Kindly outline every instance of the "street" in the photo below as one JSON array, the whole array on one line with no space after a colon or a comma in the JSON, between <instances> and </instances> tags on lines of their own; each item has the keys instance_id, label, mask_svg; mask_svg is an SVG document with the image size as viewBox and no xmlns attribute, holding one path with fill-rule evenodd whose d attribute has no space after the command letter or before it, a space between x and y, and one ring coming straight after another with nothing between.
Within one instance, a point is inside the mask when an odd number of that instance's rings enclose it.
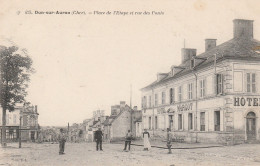
<instances>
[{"instance_id":1,"label":"street","mask_svg":"<svg viewBox=\"0 0 260 166\"><path fill-rule=\"evenodd\" d=\"M208 148L186 149L172 149L173 154L167 154L167 149L153 148L149 151L143 151L143 147L139 146L132 146L130 152L123 152L124 144L110 144L104 143L103 146L104 151L95 151L95 143L66 143L65 152L66 154L62 155L58 155L58 144L53 144L45 143L41 144L33 143L22 143L22 149L18 149L18 143L10 143L7 148L0 148L0 165L8 166L9 165L41 165L51 165L55 166L64 165L70 166L74 165L107 166L125 165L127 166L142 165L146 166L157 165L163 166L178 165L248 165L260 165L260 144L245 144L233 146L214 147Z\"/></svg>"}]
</instances>

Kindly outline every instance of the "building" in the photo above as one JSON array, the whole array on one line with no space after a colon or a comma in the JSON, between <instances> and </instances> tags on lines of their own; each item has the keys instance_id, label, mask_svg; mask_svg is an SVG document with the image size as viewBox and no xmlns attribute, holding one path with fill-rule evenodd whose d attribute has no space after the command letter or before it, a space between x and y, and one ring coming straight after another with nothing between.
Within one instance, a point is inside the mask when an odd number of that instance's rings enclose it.
<instances>
[{"instance_id":1,"label":"building","mask_svg":"<svg viewBox=\"0 0 260 166\"><path fill-rule=\"evenodd\" d=\"M96 110L98 111L93 111L93 117L91 119L87 119L83 121L84 130L83 133L85 133L85 137L84 135L85 141L91 142L94 141L94 132L100 128L103 130L104 126L103 124L104 122L108 117L109 116L105 116L104 113L106 111L102 110Z\"/></svg>"},{"instance_id":2,"label":"building","mask_svg":"<svg viewBox=\"0 0 260 166\"><path fill-rule=\"evenodd\" d=\"M128 105L127 106L123 100L122 102L121 100L120 105L117 105L111 106L111 114L106 120L103 124L104 124L104 140L111 142L109 141L112 141L123 140L128 130L131 130L134 137L136 136L136 129L135 124L134 122L141 117L141 111L138 111L136 106L135 109L136 110L131 109Z\"/></svg>"},{"instance_id":3,"label":"building","mask_svg":"<svg viewBox=\"0 0 260 166\"><path fill-rule=\"evenodd\" d=\"M196 56L196 49L188 48L182 48L181 53L182 63L178 66L172 66L168 73L157 73L157 80L142 89L142 107L143 115L142 119L144 128L148 129L153 136L166 136L166 129L170 128L175 137L182 137L184 141L191 142L240 143L247 141L259 140L260 126L259 120L260 110L260 42L253 38L253 20L234 19L233 22L233 38L230 40L219 45L216 44L216 39L205 39L205 52Z\"/></svg>"},{"instance_id":4,"label":"building","mask_svg":"<svg viewBox=\"0 0 260 166\"><path fill-rule=\"evenodd\" d=\"M37 106L31 106L27 104L23 105L25 106L20 106L15 108L15 110L11 112L7 111L6 114L6 138L7 142L18 141L19 137L19 133L20 119L21 117L21 137L22 141L33 141L33 142L38 138L39 126L38 122L38 118L39 112L38 114ZM0 113L0 126L2 129L2 110Z\"/></svg>"}]
</instances>

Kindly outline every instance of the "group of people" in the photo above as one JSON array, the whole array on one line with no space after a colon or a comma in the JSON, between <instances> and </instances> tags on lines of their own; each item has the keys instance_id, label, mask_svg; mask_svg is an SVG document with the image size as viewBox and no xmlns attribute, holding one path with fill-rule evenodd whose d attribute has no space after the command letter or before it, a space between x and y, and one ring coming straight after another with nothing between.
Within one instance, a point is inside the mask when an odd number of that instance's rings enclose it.
<instances>
[{"instance_id":1,"label":"group of people","mask_svg":"<svg viewBox=\"0 0 260 166\"><path fill-rule=\"evenodd\" d=\"M66 135L63 129L60 129L60 134L58 135L59 147L59 153L60 155L65 154L64 152L66 139ZM97 152L98 150L103 151L102 146L102 142L103 134L101 130L101 128L100 128L95 132L94 139L96 143L96 148ZM144 151L148 151L151 147L150 142L149 140L150 136L149 132L145 129L143 133L144 147ZM131 143L133 136L130 130L129 129L125 137L125 146L123 150L126 151L128 145L128 149L130 152Z\"/></svg>"}]
</instances>

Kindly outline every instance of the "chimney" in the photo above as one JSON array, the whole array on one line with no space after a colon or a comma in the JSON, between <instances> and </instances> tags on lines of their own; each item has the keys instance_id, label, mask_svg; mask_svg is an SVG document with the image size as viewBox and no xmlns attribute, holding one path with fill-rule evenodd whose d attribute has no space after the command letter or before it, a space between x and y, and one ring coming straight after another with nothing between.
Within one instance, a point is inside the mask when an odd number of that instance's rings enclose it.
<instances>
[{"instance_id":1,"label":"chimney","mask_svg":"<svg viewBox=\"0 0 260 166\"><path fill-rule=\"evenodd\" d=\"M233 28L234 38L245 38L249 39L253 38L253 20L246 20L240 19L237 19L233 20Z\"/></svg>"},{"instance_id":2,"label":"chimney","mask_svg":"<svg viewBox=\"0 0 260 166\"><path fill-rule=\"evenodd\" d=\"M120 101L120 108L126 107L125 106L125 101Z\"/></svg>"},{"instance_id":3,"label":"chimney","mask_svg":"<svg viewBox=\"0 0 260 166\"><path fill-rule=\"evenodd\" d=\"M192 57L196 56L196 49L186 48L182 48L181 52L182 56L182 63L186 62L186 61L191 59Z\"/></svg>"},{"instance_id":4,"label":"chimney","mask_svg":"<svg viewBox=\"0 0 260 166\"><path fill-rule=\"evenodd\" d=\"M135 111L137 111L137 106L134 106L133 109Z\"/></svg>"},{"instance_id":5,"label":"chimney","mask_svg":"<svg viewBox=\"0 0 260 166\"><path fill-rule=\"evenodd\" d=\"M205 52L210 50L215 47L216 47L216 40L218 39L205 39Z\"/></svg>"}]
</instances>

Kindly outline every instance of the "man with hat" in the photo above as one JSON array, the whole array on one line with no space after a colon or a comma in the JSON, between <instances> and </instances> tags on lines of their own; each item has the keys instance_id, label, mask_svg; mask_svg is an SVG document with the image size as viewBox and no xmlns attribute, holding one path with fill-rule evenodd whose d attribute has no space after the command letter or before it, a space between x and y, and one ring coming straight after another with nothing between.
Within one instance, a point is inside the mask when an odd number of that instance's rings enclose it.
<instances>
[{"instance_id":1,"label":"man with hat","mask_svg":"<svg viewBox=\"0 0 260 166\"><path fill-rule=\"evenodd\" d=\"M64 153L66 138L66 136L63 129L61 127L60 132L58 136L59 146L59 154L61 155L66 153Z\"/></svg>"},{"instance_id":2,"label":"man with hat","mask_svg":"<svg viewBox=\"0 0 260 166\"><path fill-rule=\"evenodd\" d=\"M96 142L96 149L98 152L98 148L100 145L100 150L103 151L102 146L102 140L103 134L100 127L95 133L94 138Z\"/></svg>"}]
</instances>

